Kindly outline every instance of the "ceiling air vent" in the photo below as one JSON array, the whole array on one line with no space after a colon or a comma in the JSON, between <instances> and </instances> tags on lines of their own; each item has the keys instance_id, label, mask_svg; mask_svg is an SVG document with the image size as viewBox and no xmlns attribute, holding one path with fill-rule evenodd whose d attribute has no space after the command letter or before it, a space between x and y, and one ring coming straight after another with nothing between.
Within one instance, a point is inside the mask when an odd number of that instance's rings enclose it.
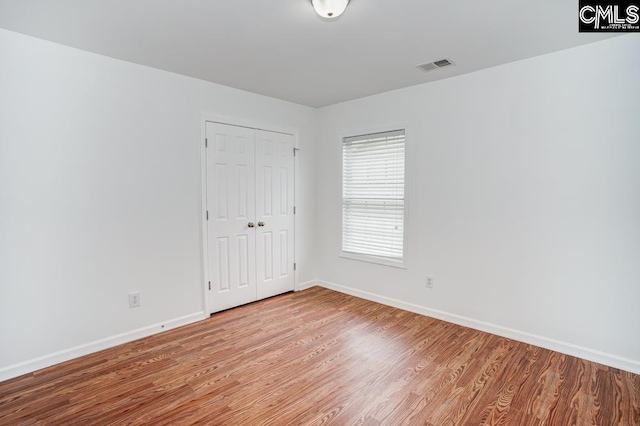
<instances>
[{"instance_id":1,"label":"ceiling air vent","mask_svg":"<svg viewBox=\"0 0 640 426\"><path fill-rule=\"evenodd\" d=\"M418 68L425 72L426 72L451 65L453 65L452 61L448 59L442 59L436 61L419 65L416 67Z\"/></svg>"}]
</instances>

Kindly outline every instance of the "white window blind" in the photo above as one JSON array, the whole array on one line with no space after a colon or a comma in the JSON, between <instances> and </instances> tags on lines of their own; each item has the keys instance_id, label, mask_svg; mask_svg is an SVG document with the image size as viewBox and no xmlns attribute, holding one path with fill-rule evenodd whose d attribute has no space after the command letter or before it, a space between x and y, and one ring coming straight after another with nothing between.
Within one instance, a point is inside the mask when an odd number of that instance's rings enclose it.
<instances>
[{"instance_id":1,"label":"white window blind","mask_svg":"<svg viewBox=\"0 0 640 426\"><path fill-rule=\"evenodd\" d=\"M392 131L344 138L343 143L343 217L342 250L347 253L375 256L398 261L403 259L404 237L404 192L405 170L405 130Z\"/></svg>"}]
</instances>

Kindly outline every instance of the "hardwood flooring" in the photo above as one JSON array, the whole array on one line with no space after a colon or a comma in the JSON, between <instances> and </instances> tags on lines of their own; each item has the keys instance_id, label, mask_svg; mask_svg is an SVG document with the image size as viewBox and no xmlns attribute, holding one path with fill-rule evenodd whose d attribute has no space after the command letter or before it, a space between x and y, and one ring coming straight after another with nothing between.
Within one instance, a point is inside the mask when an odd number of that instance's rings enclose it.
<instances>
[{"instance_id":1,"label":"hardwood flooring","mask_svg":"<svg viewBox=\"0 0 640 426\"><path fill-rule=\"evenodd\" d=\"M0 383L0 425L119 425L123 424L176 425L200 424L217 425L445 425L640 425L640 376L540 348L316 287L302 292L287 294L217 314L210 319L100 352Z\"/></svg>"}]
</instances>

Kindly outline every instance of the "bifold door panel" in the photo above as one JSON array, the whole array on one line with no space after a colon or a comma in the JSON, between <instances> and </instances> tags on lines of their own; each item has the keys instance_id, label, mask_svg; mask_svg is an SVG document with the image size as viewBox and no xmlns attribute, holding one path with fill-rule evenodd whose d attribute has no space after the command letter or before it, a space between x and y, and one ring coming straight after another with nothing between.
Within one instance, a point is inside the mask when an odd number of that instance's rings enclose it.
<instances>
[{"instance_id":1,"label":"bifold door panel","mask_svg":"<svg viewBox=\"0 0 640 426\"><path fill-rule=\"evenodd\" d=\"M293 197L294 191L293 136L289 135L217 123L207 122L206 127L207 148L206 153L207 208L209 220L207 221L208 271L211 284L210 303L212 313L292 290L294 286L294 234Z\"/></svg>"},{"instance_id":2,"label":"bifold door panel","mask_svg":"<svg viewBox=\"0 0 640 426\"><path fill-rule=\"evenodd\" d=\"M294 278L293 266L294 262L293 227L294 222L293 207L294 182L293 175L293 136L263 131L256 131L256 215L257 219L256 248L258 293L258 300L288 291L293 290Z\"/></svg>"}]
</instances>

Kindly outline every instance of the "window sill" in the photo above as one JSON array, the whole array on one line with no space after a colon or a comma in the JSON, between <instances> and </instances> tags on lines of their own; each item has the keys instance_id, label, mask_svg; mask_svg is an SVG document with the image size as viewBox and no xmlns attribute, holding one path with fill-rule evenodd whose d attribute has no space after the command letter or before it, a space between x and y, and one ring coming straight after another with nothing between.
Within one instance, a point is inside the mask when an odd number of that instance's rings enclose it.
<instances>
[{"instance_id":1,"label":"window sill","mask_svg":"<svg viewBox=\"0 0 640 426\"><path fill-rule=\"evenodd\" d=\"M395 260L383 258L379 257L353 253L341 252L339 257L347 259L354 260L386 266L394 267L401 269L406 269L405 265L403 260Z\"/></svg>"}]
</instances>

